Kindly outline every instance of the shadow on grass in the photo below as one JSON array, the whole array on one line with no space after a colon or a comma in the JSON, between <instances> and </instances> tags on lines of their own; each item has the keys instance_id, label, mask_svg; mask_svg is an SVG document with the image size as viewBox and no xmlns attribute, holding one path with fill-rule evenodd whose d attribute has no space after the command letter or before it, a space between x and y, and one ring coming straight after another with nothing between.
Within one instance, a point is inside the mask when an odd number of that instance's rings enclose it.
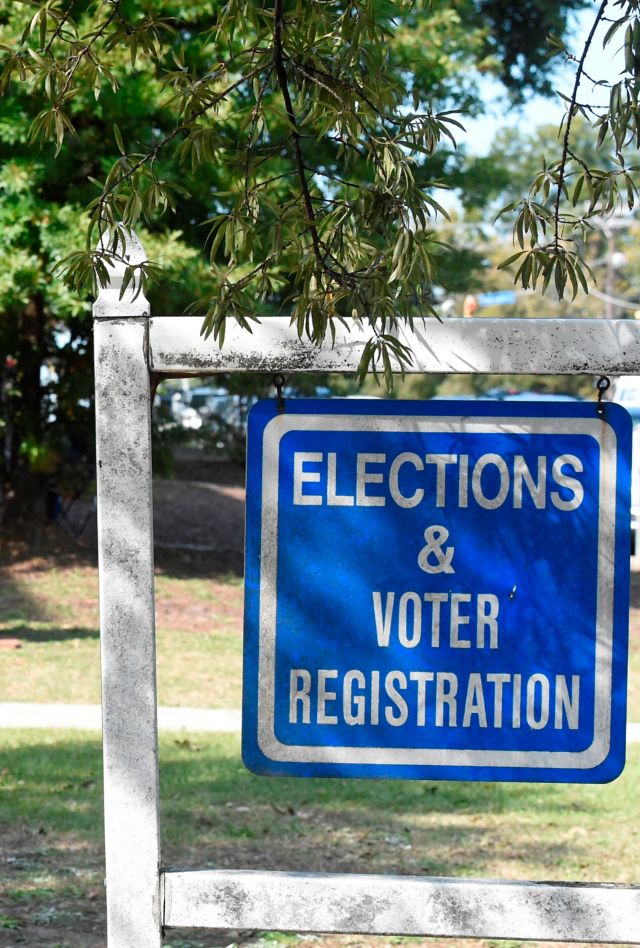
<instances>
[{"instance_id":1,"label":"shadow on grass","mask_svg":"<svg viewBox=\"0 0 640 948\"><path fill-rule=\"evenodd\" d=\"M25 824L52 832L65 834L69 832L95 840L101 837L102 823L101 753L99 740L59 740L52 731L44 739L41 732L32 731L0 732L0 821L7 826Z\"/></svg>"},{"instance_id":2,"label":"shadow on grass","mask_svg":"<svg viewBox=\"0 0 640 948\"><path fill-rule=\"evenodd\" d=\"M39 625L19 621L5 623L3 629L0 633L0 641L9 638L18 638L23 641L32 643L59 642L82 639L87 640L94 640L99 638L99 632L98 628L80 627L62 628L52 623L43 623Z\"/></svg>"},{"instance_id":3,"label":"shadow on grass","mask_svg":"<svg viewBox=\"0 0 640 948\"><path fill-rule=\"evenodd\" d=\"M328 871L444 875L502 875L514 878L585 878L583 871L603 881L616 881L639 857L633 844L618 866L611 854L629 822L640 816L640 807L635 790L639 774L637 754L633 758L623 779L607 786L326 779L266 778L247 773L239 759L237 740L219 738L166 742L161 750L161 780L163 791L163 858L170 863L189 851L191 864L298 871Z\"/></svg>"},{"instance_id":4,"label":"shadow on grass","mask_svg":"<svg viewBox=\"0 0 640 948\"><path fill-rule=\"evenodd\" d=\"M241 766L237 737L192 736L188 738L164 737L161 744L163 864L177 866L456 876L493 875L497 852L503 878L575 878L570 866L585 864L592 877L597 875L599 838L594 853L587 833L559 844L550 823L562 828L577 813L601 835L622 836L625 822L633 826L639 805L633 791L639 776L637 753L625 779L634 802L629 808L619 782L606 788L527 785L467 784L388 781L304 780L253 777ZM10 944L44 944L44 925L49 943L104 947L101 763L99 740L80 736L19 732L0 734L0 827L4 857L0 862L1 913L19 923L19 938ZM229 938L191 929L167 935L172 945L229 945ZM505 834L524 825L529 831L513 844Z\"/></svg>"},{"instance_id":5,"label":"shadow on grass","mask_svg":"<svg viewBox=\"0 0 640 948\"><path fill-rule=\"evenodd\" d=\"M512 785L414 781L271 778L258 777L248 772L240 761L236 738L207 735L198 740L164 737L161 743L161 787L169 828L190 830L190 814L193 807L268 804L277 815L278 807L285 812L312 804L324 806L351 821L360 810L375 821L399 813L405 816L415 811L483 813L526 810L534 806L545 788L531 784ZM91 801L84 792L88 780L96 783L87 789L95 792L101 769L99 739L58 739L53 731L42 741L40 733L20 731L17 745L9 736L0 750L0 772L3 790L0 805L0 818L49 819L53 826L73 825L77 818L77 830L83 827L85 809L70 811L69 802L78 791L85 802ZM557 801L560 809L566 805L564 798ZM93 815L86 823L92 828Z\"/></svg>"},{"instance_id":6,"label":"shadow on grass","mask_svg":"<svg viewBox=\"0 0 640 948\"><path fill-rule=\"evenodd\" d=\"M502 865L512 864L517 878L519 864L540 865L543 874L565 860L590 861L590 830L607 831L617 839L638 808L628 788L638 780L638 762L635 758L624 780L608 787L369 780L262 778L247 773L240 760L237 737L217 735L186 739L164 736L161 742L161 785L164 862L170 864L321 871L398 872L412 874L484 875L498 857ZM23 732L4 732L0 754L0 824L33 828L50 836L70 834L92 845L100 842L102 821L100 741ZM557 841L558 832L566 823L584 826L570 843ZM518 827L516 844L508 842L511 828Z\"/></svg>"},{"instance_id":7,"label":"shadow on grass","mask_svg":"<svg viewBox=\"0 0 640 948\"><path fill-rule=\"evenodd\" d=\"M185 824L191 806L213 804L254 806L264 804L283 809L287 812L310 805L323 806L349 820L357 821L359 812L374 823L400 813L405 818L413 813L493 814L534 812L541 807L562 814L570 807L575 810L591 809L594 803L584 801L584 792L593 791L593 787L523 783L503 783L370 779L259 777L246 770L240 758L236 740L217 735L200 739L166 738L161 749L161 781L171 820L178 825Z\"/></svg>"},{"instance_id":8,"label":"shadow on grass","mask_svg":"<svg viewBox=\"0 0 640 948\"><path fill-rule=\"evenodd\" d=\"M36 598L25 583L21 582L19 578L14 576L6 569L0 569L0 623L23 622L46 622L53 618L42 601Z\"/></svg>"}]
</instances>

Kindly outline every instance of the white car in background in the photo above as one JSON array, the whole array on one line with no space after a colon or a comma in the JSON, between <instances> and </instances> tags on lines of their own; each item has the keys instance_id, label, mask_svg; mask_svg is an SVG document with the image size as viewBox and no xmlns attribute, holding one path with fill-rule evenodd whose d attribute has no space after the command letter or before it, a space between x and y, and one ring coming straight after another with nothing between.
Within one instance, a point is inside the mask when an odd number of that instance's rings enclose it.
<instances>
[{"instance_id":1,"label":"white car in background","mask_svg":"<svg viewBox=\"0 0 640 948\"><path fill-rule=\"evenodd\" d=\"M622 376L614 380L612 387L612 400L625 408L631 416L633 425L632 442L631 501L632 552L636 556L640 555L640 376Z\"/></svg>"},{"instance_id":2,"label":"white car in background","mask_svg":"<svg viewBox=\"0 0 640 948\"><path fill-rule=\"evenodd\" d=\"M621 376L613 380L611 395L612 400L627 407L634 406L640 409L640 376Z\"/></svg>"}]
</instances>

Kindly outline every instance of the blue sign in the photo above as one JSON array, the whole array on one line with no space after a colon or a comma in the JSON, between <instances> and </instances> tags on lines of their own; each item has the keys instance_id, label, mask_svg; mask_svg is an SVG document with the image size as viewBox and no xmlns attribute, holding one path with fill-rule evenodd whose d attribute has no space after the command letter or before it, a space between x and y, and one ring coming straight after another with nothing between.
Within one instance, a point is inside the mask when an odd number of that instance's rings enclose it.
<instances>
[{"instance_id":1,"label":"blue sign","mask_svg":"<svg viewBox=\"0 0 640 948\"><path fill-rule=\"evenodd\" d=\"M287 400L281 414L272 400L256 404L249 418L243 737L243 761L255 773L315 776L602 782L615 778L624 767L630 539L629 516L630 418L620 406L608 404L599 416L594 403L414 402L335 400Z\"/></svg>"},{"instance_id":2,"label":"blue sign","mask_svg":"<svg viewBox=\"0 0 640 948\"><path fill-rule=\"evenodd\" d=\"M511 290L503 290L501 291L486 292L478 294L477 300L480 307L496 306L511 305L515 304L517 299L515 291Z\"/></svg>"}]
</instances>

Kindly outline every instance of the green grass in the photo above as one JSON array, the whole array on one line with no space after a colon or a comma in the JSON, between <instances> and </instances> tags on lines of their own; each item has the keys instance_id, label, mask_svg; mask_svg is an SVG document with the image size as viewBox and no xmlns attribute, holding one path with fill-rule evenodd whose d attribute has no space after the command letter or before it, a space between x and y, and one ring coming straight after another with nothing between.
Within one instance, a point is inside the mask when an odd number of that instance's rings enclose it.
<instances>
[{"instance_id":1,"label":"green grass","mask_svg":"<svg viewBox=\"0 0 640 948\"><path fill-rule=\"evenodd\" d=\"M636 722L640 720L640 649L634 642L634 647L631 649L629 657L628 682L628 710L627 712L628 720Z\"/></svg>"},{"instance_id":2,"label":"green grass","mask_svg":"<svg viewBox=\"0 0 640 948\"><path fill-rule=\"evenodd\" d=\"M81 567L46 570L5 578L0 593L0 635L21 639L22 648L3 651L0 667L0 694L4 701L100 703L99 639L97 601L97 571ZM241 614L242 587L237 580L215 581L158 576L156 582L158 615L157 646L158 692L161 704L210 707L239 707L242 651Z\"/></svg>"},{"instance_id":3,"label":"green grass","mask_svg":"<svg viewBox=\"0 0 640 948\"><path fill-rule=\"evenodd\" d=\"M236 735L198 735L186 740L164 735L161 739L161 785L163 837L169 861L192 854L195 866L215 858L218 864L243 865L243 861L292 868L404 872L418 874L631 882L640 879L640 748L634 747L622 777L608 785L555 785L366 780L335 780L255 777L241 763ZM99 847L102 829L101 766L99 740L82 734L4 731L0 740L0 823L5 826L30 826L46 840L71 841L76 848ZM56 888L44 879L36 883L45 901Z\"/></svg>"},{"instance_id":4,"label":"green grass","mask_svg":"<svg viewBox=\"0 0 640 948\"><path fill-rule=\"evenodd\" d=\"M90 567L63 567L6 574L0 580L0 635L20 638L23 648L4 651L0 665L0 696L6 701L100 703L97 570ZM161 704L203 707L239 707L242 654L241 616L242 584L236 577L215 580L161 576L156 576L158 695ZM628 719L640 722L640 634L632 624L629 666Z\"/></svg>"},{"instance_id":5,"label":"green grass","mask_svg":"<svg viewBox=\"0 0 640 948\"><path fill-rule=\"evenodd\" d=\"M633 746L624 774L610 785L600 786L262 778L249 774L241 763L237 735L161 736L161 782L163 861L171 865L412 874L636 883L640 876L640 746ZM58 945L79 945L65 935L85 923L82 946L103 946L102 790L100 745L97 736L74 732L0 731L0 828L10 860L0 863L0 943L39 945L34 932L60 933ZM7 571L0 579L0 635L20 637L23 648L0 652L0 694L2 700L98 703L100 695L96 569L86 567L28 568ZM164 704L238 708L240 701L242 587L238 582L157 576L159 700ZM630 665L630 719L640 720L640 637L633 629ZM340 946L438 945L426 939L365 939L346 936ZM174 948L209 948L209 935L172 933L165 944ZM295 936L262 933L252 943L267 948L301 943ZM455 940L450 947L472 944Z\"/></svg>"},{"instance_id":6,"label":"green grass","mask_svg":"<svg viewBox=\"0 0 640 948\"><path fill-rule=\"evenodd\" d=\"M100 704L100 676L98 631L93 629L75 629L67 639L55 638L58 630L53 623L3 623L2 631L22 639L22 648L4 653L0 665L0 693L3 701L53 702ZM165 705L208 707L240 707L241 640L239 635L229 636L221 629L206 635L174 630L160 629L157 634L158 701Z\"/></svg>"},{"instance_id":7,"label":"green grass","mask_svg":"<svg viewBox=\"0 0 640 948\"><path fill-rule=\"evenodd\" d=\"M247 772L240 761L238 737L226 735L192 735L188 740L163 734L160 745L163 864L194 868L217 867L403 874L570 881L635 882L640 878L640 747L634 747L623 775L610 785L597 786L260 778ZM0 733L0 829L12 858L0 862L0 930L12 931L12 944L52 944L35 938L37 932L58 933L56 944L70 948L79 943L68 938L71 931L104 932L101 757L98 738L75 732L4 731ZM217 943L207 932L170 932L166 943L174 948L206 948ZM405 941L348 936L329 939L326 947L382 948ZM262 933L253 939L254 946L303 944L306 939ZM490 942L447 942L447 948L489 948ZM441 948L442 940L408 939L407 944ZM103 948L103 934L93 940L87 935L82 947Z\"/></svg>"}]
</instances>

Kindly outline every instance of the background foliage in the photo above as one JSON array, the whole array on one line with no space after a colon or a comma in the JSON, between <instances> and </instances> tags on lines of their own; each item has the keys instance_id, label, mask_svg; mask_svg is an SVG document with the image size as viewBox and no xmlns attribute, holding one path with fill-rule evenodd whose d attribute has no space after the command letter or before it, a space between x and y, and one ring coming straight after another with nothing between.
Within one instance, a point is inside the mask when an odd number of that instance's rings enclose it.
<instances>
[{"instance_id":1,"label":"background foliage","mask_svg":"<svg viewBox=\"0 0 640 948\"><path fill-rule=\"evenodd\" d=\"M487 163L469 162L454 147L465 117L482 111L479 83L485 74L500 78L514 102L550 88L547 34L564 38L569 17L587 0L509 2L499 1L348 0L344 4L311 0L236 0L186 3L173 0L0 1L0 289L4 450L1 464L5 493L28 496L29 472L36 475L38 491L46 480L74 485L91 477L89 299L105 269L105 255L96 249L101 234L110 233L117 254L120 222L139 230L151 261L141 275L155 313L181 312L190 304L220 340L229 317L247 323L259 314L291 312L300 332L322 339L336 320L356 314L371 327L371 340L360 368L377 367L391 385L391 356L409 360L395 336L398 321L433 311L435 287L472 289L488 257L468 244L462 231L447 225L440 192L452 183L478 213L508 184L508 166L487 180Z\"/></svg>"}]
</instances>

